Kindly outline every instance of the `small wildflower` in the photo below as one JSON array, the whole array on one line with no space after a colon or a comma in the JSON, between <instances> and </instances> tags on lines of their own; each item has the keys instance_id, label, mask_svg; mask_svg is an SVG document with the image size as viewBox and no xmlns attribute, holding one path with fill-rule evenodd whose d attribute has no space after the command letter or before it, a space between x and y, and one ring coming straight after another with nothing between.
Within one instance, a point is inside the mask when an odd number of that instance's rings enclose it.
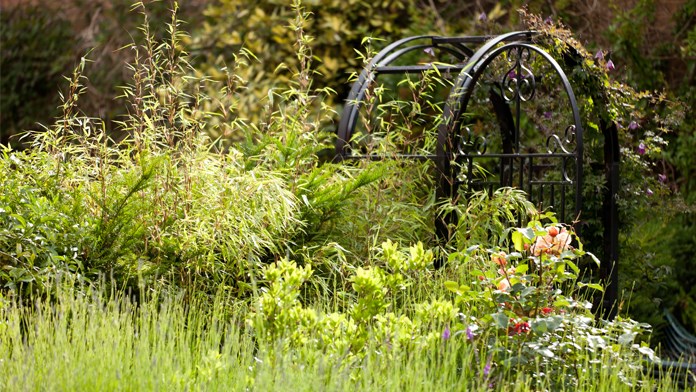
<instances>
[{"instance_id":1,"label":"small wildflower","mask_svg":"<svg viewBox=\"0 0 696 392\"><path fill-rule=\"evenodd\" d=\"M511 286L509 280L506 278L499 282L497 286L498 290L502 291L506 291L510 289Z\"/></svg>"},{"instance_id":2,"label":"small wildflower","mask_svg":"<svg viewBox=\"0 0 696 392\"><path fill-rule=\"evenodd\" d=\"M552 112L548 111L545 111L547 112L543 112L545 113L543 114L546 119L550 119L552 116Z\"/></svg>"},{"instance_id":3,"label":"small wildflower","mask_svg":"<svg viewBox=\"0 0 696 392\"><path fill-rule=\"evenodd\" d=\"M659 182L662 183L666 183L667 181L667 176L663 174L659 174L658 177Z\"/></svg>"},{"instance_id":4,"label":"small wildflower","mask_svg":"<svg viewBox=\"0 0 696 392\"><path fill-rule=\"evenodd\" d=\"M436 56L435 55L434 49L431 47L427 47L429 48L426 48L422 51L432 57Z\"/></svg>"},{"instance_id":5,"label":"small wildflower","mask_svg":"<svg viewBox=\"0 0 696 392\"><path fill-rule=\"evenodd\" d=\"M508 328L508 334L511 335L517 335L529 333L531 329L529 323L525 321L526 322L520 322L516 323Z\"/></svg>"},{"instance_id":6,"label":"small wildflower","mask_svg":"<svg viewBox=\"0 0 696 392\"><path fill-rule=\"evenodd\" d=\"M474 334L472 329L471 326L468 326L466 330L466 334L467 340L471 341L472 340L474 339Z\"/></svg>"},{"instance_id":7,"label":"small wildflower","mask_svg":"<svg viewBox=\"0 0 696 392\"><path fill-rule=\"evenodd\" d=\"M629 130L635 130L640 127L639 126L637 122L633 121L631 121L628 127Z\"/></svg>"},{"instance_id":8,"label":"small wildflower","mask_svg":"<svg viewBox=\"0 0 696 392\"><path fill-rule=\"evenodd\" d=\"M551 313L553 310L551 307L544 307L541 309L541 313L544 315L547 315Z\"/></svg>"},{"instance_id":9,"label":"small wildflower","mask_svg":"<svg viewBox=\"0 0 696 392\"><path fill-rule=\"evenodd\" d=\"M551 25L549 24L553 24L553 20L551 16L548 16L544 21L545 23Z\"/></svg>"},{"instance_id":10,"label":"small wildflower","mask_svg":"<svg viewBox=\"0 0 696 392\"><path fill-rule=\"evenodd\" d=\"M490 375L491 367L491 357L489 357L485 366L484 367L483 372L484 376L488 377Z\"/></svg>"},{"instance_id":11,"label":"small wildflower","mask_svg":"<svg viewBox=\"0 0 696 392\"><path fill-rule=\"evenodd\" d=\"M443 340L447 340L450 338L451 334L451 332L449 326L446 326L442 333L442 338Z\"/></svg>"},{"instance_id":12,"label":"small wildflower","mask_svg":"<svg viewBox=\"0 0 696 392\"><path fill-rule=\"evenodd\" d=\"M485 12L483 12L479 15L478 20L481 22L486 22L487 20L487 16Z\"/></svg>"},{"instance_id":13,"label":"small wildflower","mask_svg":"<svg viewBox=\"0 0 696 392\"><path fill-rule=\"evenodd\" d=\"M654 194L652 190L649 188L647 188L646 192L647 196L652 196Z\"/></svg>"},{"instance_id":14,"label":"small wildflower","mask_svg":"<svg viewBox=\"0 0 696 392\"><path fill-rule=\"evenodd\" d=\"M616 68L615 65L612 60L609 60L606 64L606 68L608 71L612 71Z\"/></svg>"},{"instance_id":15,"label":"small wildflower","mask_svg":"<svg viewBox=\"0 0 696 392\"><path fill-rule=\"evenodd\" d=\"M642 155L646 153L646 146L645 144L641 142L638 147L638 154Z\"/></svg>"},{"instance_id":16,"label":"small wildflower","mask_svg":"<svg viewBox=\"0 0 696 392\"><path fill-rule=\"evenodd\" d=\"M595 59L600 60L604 59L604 54L602 50L601 49L597 51L594 57Z\"/></svg>"},{"instance_id":17,"label":"small wildflower","mask_svg":"<svg viewBox=\"0 0 696 392\"><path fill-rule=\"evenodd\" d=\"M509 75L507 75L509 79L516 79L517 77L517 75L516 71L512 70L507 74Z\"/></svg>"}]
</instances>

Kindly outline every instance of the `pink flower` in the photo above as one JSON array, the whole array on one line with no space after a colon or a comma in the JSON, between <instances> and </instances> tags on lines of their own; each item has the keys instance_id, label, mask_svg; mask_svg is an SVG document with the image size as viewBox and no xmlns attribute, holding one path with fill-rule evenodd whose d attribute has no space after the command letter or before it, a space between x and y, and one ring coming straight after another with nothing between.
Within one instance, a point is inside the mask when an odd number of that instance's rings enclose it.
<instances>
[{"instance_id":1,"label":"pink flower","mask_svg":"<svg viewBox=\"0 0 696 392\"><path fill-rule=\"evenodd\" d=\"M507 264L506 253L504 252L499 252L501 253L494 254L492 257L492 261L496 264L503 267Z\"/></svg>"},{"instance_id":2,"label":"pink flower","mask_svg":"<svg viewBox=\"0 0 696 392\"><path fill-rule=\"evenodd\" d=\"M659 174L658 177L659 182L662 183L666 183L667 181L667 176L663 174Z\"/></svg>"},{"instance_id":3,"label":"pink flower","mask_svg":"<svg viewBox=\"0 0 696 392\"><path fill-rule=\"evenodd\" d=\"M570 234L564 227L560 232L553 236L549 234L542 236L538 236L534 245L533 246L533 256L539 256L543 253L547 253L559 255L565 250L569 248L572 241Z\"/></svg>"},{"instance_id":4,"label":"pink flower","mask_svg":"<svg viewBox=\"0 0 696 392\"><path fill-rule=\"evenodd\" d=\"M604 54L602 50L601 49L597 51L594 57L594 58L599 60L604 59Z\"/></svg>"},{"instance_id":5,"label":"pink flower","mask_svg":"<svg viewBox=\"0 0 696 392\"><path fill-rule=\"evenodd\" d=\"M612 71L616 68L612 60L609 60L606 64L606 68L608 71Z\"/></svg>"},{"instance_id":6,"label":"pink flower","mask_svg":"<svg viewBox=\"0 0 696 392\"><path fill-rule=\"evenodd\" d=\"M641 142L638 147L638 154L642 155L646 153L646 146L645 144Z\"/></svg>"},{"instance_id":7,"label":"pink flower","mask_svg":"<svg viewBox=\"0 0 696 392\"><path fill-rule=\"evenodd\" d=\"M510 283L508 279L506 278L505 278L499 282L497 286L498 290L502 291L506 291L510 289Z\"/></svg>"}]
</instances>

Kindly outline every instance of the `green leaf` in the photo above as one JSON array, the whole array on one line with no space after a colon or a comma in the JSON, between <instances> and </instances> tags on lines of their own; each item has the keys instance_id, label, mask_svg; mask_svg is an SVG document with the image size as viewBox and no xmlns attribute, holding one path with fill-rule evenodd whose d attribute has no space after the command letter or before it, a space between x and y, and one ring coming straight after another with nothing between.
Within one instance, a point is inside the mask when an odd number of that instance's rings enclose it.
<instances>
[{"instance_id":1,"label":"green leaf","mask_svg":"<svg viewBox=\"0 0 696 392\"><path fill-rule=\"evenodd\" d=\"M459 285L457 282L451 281L447 281L443 283L446 289L455 293L459 293Z\"/></svg>"},{"instance_id":2,"label":"green leaf","mask_svg":"<svg viewBox=\"0 0 696 392\"><path fill-rule=\"evenodd\" d=\"M565 262L568 267L572 269L575 274L579 274L580 271L578 267L575 263L570 260L566 260Z\"/></svg>"},{"instance_id":3,"label":"green leaf","mask_svg":"<svg viewBox=\"0 0 696 392\"><path fill-rule=\"evenodd\" d=\"M533 320L531 323L531 327L534 332L540 334L544 333L548 331L548 324L546 320L544 319L536 319L538 320Z\"/></svg>"},{"instance_id":4,"label":"green leaf","mask_svg":"<svg viewBox=\"0 0 696 392\"><path fill-rule=\"evenodd\" d=\"M546 320L547 326L549 331L552 332L561 326L563 322L563 316L561 316L555 315L557 316L552 316L547 318Z\"/></svg>"},{"instance_id":5,"label":"green leaf","mask_svg":"<svg viewBox=\"0 0 696 392\"><path fill-rule=\"evenodd\" d=\"M586 254L590 256L595 263L599 266L601 265L601 262L595 255L590 252L586 252Z\"/></svg>"},{"instance_id":6,"label":"green leaf","mask_svg":"<svg viewBox=\"0 0 696 392\"><path fill-rule=\"evenodd\" d=\"M524 250L523 241L523 237L522 233L518 230L517 230L512 233L512 240L516 251L521 252Z\"/></svg>"},{"instance_id":7,"label":"green leaf","mask_svg":"<svg viewBox=\"0 0 696 392\"><path fill-rule=\"evenodd\" d=\"M518 274L526 274L529 268L529 265L527 264L520 264L515 268L515 272Z\"/></svg>"},{"instance_id":8,"label":"green leaf","mask_svg":"<svg viewBox=\"0 0 696 392\"><path fill-rule=\"evenodd\" d=\"M524 236L526 238L531 241L535 239L537 235L534 229L529 227L528 228L522 229L520 229L520 230Z\"/></svg>"},{"instance_id":9,"label":"green leaf","mask_svg":"<svg viewBox=\"0 0 696 392\"><path fill-rule=\"evenodd\" d=\"M595 283L584 283L580 282L579 284L578 282L578 286L582 288L585 287L597 290L601 292L604 292L604 288L599 284Z\"/></svg>"},{"instance_id":10,"label":"green leaf","mask_svg":"<svg viewBox=\"0 0 696 392\"><path fill-rule=\"evenodd\" d=\"M491 315L497 327L504 329L508 327L509 321L509 317L504 313L500 312Z\"/></svg>"},{"instance_id":11,"label":"green leaf","mask_svg":"<svg viewBox=\"0 0 696 392\"><path fill-rule=\"evenodd\" d=\"M618 339L619 344L626 346L632 344L634 340L637 335L637 333L633 332L629 332L622 334Z\"/></svg>"}]
</instances>

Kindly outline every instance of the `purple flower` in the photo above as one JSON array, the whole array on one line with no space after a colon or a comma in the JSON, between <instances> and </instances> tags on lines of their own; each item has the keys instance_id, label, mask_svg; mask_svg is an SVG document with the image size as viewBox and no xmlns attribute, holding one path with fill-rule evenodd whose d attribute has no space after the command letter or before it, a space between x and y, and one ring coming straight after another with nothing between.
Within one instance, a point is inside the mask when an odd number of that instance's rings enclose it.
<instances>
[{"instance_id":1,"label":"purple flower","mask_svg":"<svg viewBox=\"0 0 696 392\"><path fill-rule=\"evenodd\" d=\"M595 59L600 60L604 59L604 54L602 50L601 49L597 51L594 57Z\"/></svg>"},{"instance_id":2,"label":"purple flower","mask_svg":"<svg viewBox=\"0 0 696 392\"><path fill-rule=\"evenodd\" d=\"M487 20L487 16L485 12L483 12L479 15L478 20L482 22L486 22Z\"/></svg>"},{"instance_id":3,"label":"purple flower","mask_svg":"<svg viewBox=\"0 0 696 392\"><path fill-rule=\"evenodd\" d=\"M470 326L468 326L466 330L466 334L467 340L471 341L472 340L474 339L474 334Z\"/></svg>"},{"instance_id":4,"label":"purple flower","mask_svg":"<svg viewBox=\"0 0 696 392\"><path fill-rule=\"evenodd\" d=\"M638 154L642 155L646 153L646 148L645 144L641 142L638 147Z\"/></svg>"},{"instance_id":5,"label":"purple flower","mask_svg":"<svg viewBox=\"0 0 696 392\"><path fill-rule=\"evenodd\" d=\"M552 116L552 112L548 111L545 111L547 112L543 112L545 113L543 114L546 119L550 119Z\"/></svg>"},{"instance_id":6,"label":"purple flower","mask_svg":"<svg viewBox=\"0 0 696 392\"><path fill-rule=\"evenodd\" d=\"M517 74L516 71L512 70L510 71L509 71L508 75L507 75L509 79L513 79L517 78Z\"/></svg>"},{"instance_id":7,"label":"purple flower","mask_svg":"<svg viewBox=\"0 0 696 392\"><path fill-rule=\"evenodd\" d=\"M659 174L658 177L659 182L662 183L666 183L667 179L667 176L663 174Z\"/></svg>"},{"instance_id":8,"label":"purple flower","mask_svg":"<svg viewBox=\"0 0 696 392\"><path fill-rule=\"evenodd\" d=\"M442 338L443 340L447 340L449 339L451 335L451 330L450 332L449 326L446 326L442 334Z\"/></svg>"},{"instance_id":9,"label":"purple flower","mask_svg":"<svg viewBox=\"0 0 696 392\"><path fill-rule=\"evenodd\" d=\"M549 16L543 21L547 24L553 24L553 20L551 16Z\"/></svg>"},{"instance_id":10,"label":"purple flower","mask_svg":"<svg viewBox=\"0 0 696 392\"><path fill-rule=\"evenodd\" d=\"M630 130L634 130L638 128L639 128L638 122L637 124L635 121L631 121L628 127Z\"/></svg>"},{"instance_id":11,"label":"purple flower","mask_svg":"<svg viewBox=\"0 0 696 392\"><path fill-rule=\"evenodd\" d=\"M608 71L612 71L616 68L612 60L609 60L606 64L606 68Z\"/></svg>"},{"instance_id":12,"label":"purple flower","mask_svg":"<svg viewBox=\"0 0 696 392\"><path fill-rule=\"evenodd\" d=\"M647 196L651 196L653 195L653 191L649 188L647 188L646 192Z\"/></svg>"},{"instance_id":13,"label":"purple flower","mask_svg":"<svg viewBox=\"0 0 696 392\"><path fill-rule=\"evenodd\" d=\"M425 49L424 48L423 52L431 56L435 56L435 53L433 48L431 47L429 47Z\"/></svg>"},{"instance_id":14,"label":"purple flower","mask_svg":"<svg viewBox=\"0 0 696 392\"><path fill-rule=\"evenodd\" d=\"M483 371L484 376L488 377L490 373L491 369L491 357L489 357Z\"/></svg>"}]
</instances>

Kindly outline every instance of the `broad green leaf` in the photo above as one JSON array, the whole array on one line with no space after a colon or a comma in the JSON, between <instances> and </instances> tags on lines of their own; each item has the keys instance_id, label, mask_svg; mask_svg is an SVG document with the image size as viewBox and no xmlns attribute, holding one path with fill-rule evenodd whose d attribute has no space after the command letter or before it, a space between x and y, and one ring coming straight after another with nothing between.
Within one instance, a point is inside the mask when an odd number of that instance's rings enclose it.
<instances>
[{"instance_id":1,"label":"broad green leaf","mask_svg":"<svg viewBox=\"0 0 696 392\"><path fill-rule=\"evenodd\" d=\"M526 274L529 268L529 265L525 263L519 265L515 268L515 272L518 274Z\"/></svg>"},{"instance_id":2,"label":"broad green leaf","mask_svg":"<svg viewBox=\"0 0 696 392\"><path fill-rule=\"evenodd\" d=\"M546 320L544 319L536 319L538 320L533 320L531 323L531 327L534 332L540 334L547 332L549 328L548 329L548 324Z\"/></svg>"},{"instance_id":3,"label":"broad green leaf","mask_svg":"<svg viewBox=\"0 0 696 392\"><path fill-rule=\"evenodd\" d=\"M516 251L521 252L525 249L524 248L522 234L519 230L517 230L512 233L512 240Z\"/></svg>"},{"instance_id":4,"label":"broad green leaf","mask_svg":"<svg viewBox=\"0 0 696 392\"><path fill-rule=\"evenodd\" d=\"M509 321L509 317L504 313L500 312L491 315L497 327L502 328L504 329L508 327Z\"/></svg>"},{"instance_id":5,"label":"broad green leaf","mask_svg":"<svg viewBox=\"0 0 696 392\"><path fill-rule=\"evenodd\" d=\"M444 285L447 290L457 293L459 292L459 285L457 282L451 281L447 281L443 283L445 284Z\"/></svg>"},{"instance_id":6,"label":"broad green leaf","mask_svg":"<svg viewBox=\"0 0 696 392\"><path fill-rule=\"evenodd\" d=\"M632 344L637 334L638 333L632 332L628 332L623 334L618 338L619 345L620 344L626 346Z\"/></svg>"}]
</instances>

